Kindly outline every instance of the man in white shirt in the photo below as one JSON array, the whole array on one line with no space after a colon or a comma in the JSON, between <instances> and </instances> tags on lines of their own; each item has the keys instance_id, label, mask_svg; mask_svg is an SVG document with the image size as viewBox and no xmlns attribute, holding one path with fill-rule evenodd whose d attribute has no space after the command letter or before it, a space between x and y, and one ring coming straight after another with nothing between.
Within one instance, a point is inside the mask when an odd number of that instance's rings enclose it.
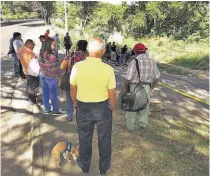
<instances>
[{"instance_id":1,"label":"man in white shirt","mask_svg":"<svg viewBox=\"0 0 210 176\"><path fill-rule=\"evenodd\" d=\"M12 43L14 51L14 57L13 55L14 61L14 68L16 76L21 76L24 80L25 78L25 76L22 69L22 66L18 57L18 49L24 45L24 44L21 38L21 34L19 32L15 32L13 36L13 41Z\"/></svg>"}]
</instances>

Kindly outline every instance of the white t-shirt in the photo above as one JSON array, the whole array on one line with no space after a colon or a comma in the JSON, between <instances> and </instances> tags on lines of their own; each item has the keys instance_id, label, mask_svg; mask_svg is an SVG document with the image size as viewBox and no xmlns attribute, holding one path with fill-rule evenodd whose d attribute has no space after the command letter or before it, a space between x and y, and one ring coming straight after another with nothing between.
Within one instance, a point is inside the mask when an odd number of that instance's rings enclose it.
<instances>
[{"instance_id":1,"label":"white t-shirt","mask_svg":"<svg viewBox=\"0 0 210 176\"><path fill-rule=\"evenodd\" d=\"M18 52L19 48L23 46L25 44L20 40L14 40L13 42L13 46L17 57L19 60L18 56Z\"/></svg>"}]
</instances>

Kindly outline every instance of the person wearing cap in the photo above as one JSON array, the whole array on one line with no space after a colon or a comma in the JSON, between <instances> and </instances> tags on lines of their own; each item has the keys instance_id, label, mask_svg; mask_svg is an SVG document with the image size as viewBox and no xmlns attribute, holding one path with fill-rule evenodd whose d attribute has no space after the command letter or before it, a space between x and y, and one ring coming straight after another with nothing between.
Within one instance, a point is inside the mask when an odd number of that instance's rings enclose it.
<instances>
[{"instance_id":1,"label":"person wearing cap","mask_svg":"<svg viewBox=\"0 0 210 176\"><path fill-rule=\"evenodd\" d=\"M97 125L98 142L99 152L99 165L100 175L105 175L110 166L111 156L111 144L112 122L112 118L116 111L116 82L115 78L114 69L107 64L103 63L101 59L105 52L105 45L104 41L99 38L94 38L88 42L88 46L89 56L83 61L76 63L73 67L70 77L71 92L71 96L73 103L76 108L76 117L79 136L79 142L80 152L78 160L78 166L82 169L84 173L88 173L90 166L92 154L92 138L94 130L94 126Z\"/></svg>"},{"instance_id":2,"label":"person wearing cap","mask_svg":"<svg viewBox=\"0 0 210 176\"><path fill-rule=\"evenodd\" d=\"M160 73L155 62L147 57L146 53L146 49L145 45L141 43L138 43L134 46L133 51L135 55L133 56L135 59L132 59L128 66L128 67L125 78L124 91L129 89L127 88L129 87L131 91L132 91L139 82L139 78L138 73L136 67L136 63L135 58L136 59L138 60L140 75L140 81L145 90L149 100L150 102L150 92L156 85L160 77ZM139 112L140 116L139 120L140 124L140 126L144 128L148 126L148 122L149 104L151 103L148 103L147 107ZM126 128L133 131L137 112L126 112Z\"/></svg>"},{"instance_id":3,"label":"person wearing cap","mask_svg":"<svg viewBox=\"0 0 210 176\"><path fill-rule=\"evenodd\" d=\"M71 37L70 37L68 32L67 32L65 37L64 38L64 46L66 50L66 55L70 53L70 51L72 44Z\"/></svg>"},{"instance_id":4,"label":"person wearing cap","mask_svg":"<svg viewBox=\"0 0 210 176\"><path fill-rule=\"evenodd\" d=\"M56 56L58 57L59 43L60 43L59 34L57 33L56 32L55 36L52 37L55 42L55 50L54 48Z\"/></svg>"}]
</instances>

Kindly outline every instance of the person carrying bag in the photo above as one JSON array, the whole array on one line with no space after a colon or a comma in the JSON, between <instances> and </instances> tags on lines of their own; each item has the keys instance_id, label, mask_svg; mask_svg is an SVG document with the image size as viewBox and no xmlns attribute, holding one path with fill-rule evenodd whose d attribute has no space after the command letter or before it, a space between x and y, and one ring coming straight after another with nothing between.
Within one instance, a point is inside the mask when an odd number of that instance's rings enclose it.
<instances>
[{"instance_id":1,"label":"person carrying bag","mask_svg":"<svg viewBox=\"0 0 210 176\"><path fill-rule=\"evenodd\" d=\"M133 49L134 55L134 56L130 58L132 59L129 63L125 78L125 83L122 94L121 92L120 108L126 111L125 120L126 118L126 128L129 130L134 131L134 129L137 113L141 116L138 118L140 127L142 127L146 128L148 125L148 120L150 100L150 94L151 90L155 87L160 77L160 73L154 60L150 59L146 54L146 49L145 45L141 43L136 43Z\"/></svg>"},{"instance_id":2,"label":"person carrying bag","mask_svg":"<svg viewBox=\"0 0 210 176\"><path fill-rule=\"evenodd\" d=\"M121 93L120 108L125 111L133 112L137 112L146 108L146 107L149 102L146 92L140 80L140 76L138 60L136 59L135 58L136 63L136 67L138 74L139 79L139 83L135 85L134 89L132 90L130 90L130 88L126 91Z\"/></svg>"},{"instance_id":3,"label":"person carrying bag","mask_svg":"<svg viewBox=\"0 0 210 176\"><path fill-rule=\"evenodd\" d=\"M60 85L60 89L64 91L70 91L70 82L69 84L70 72L68 71L69 69L69 65L68 67L69 61L71 66L73 65L73 59L68 57L69 58L66 58L62 61L60 69L65 70L65 73L62 75Z\"/></svg>"},{"instance_id":4,"label":"person carrying bag","mask_svg":"<svg viewBox=\"0 0 210 176\"><path fill-rule=\"evenodd\" d=\"M66 59L64 59L61 65L61 69L66 70L61 79L60 88L60 89L66 92L66 101L67 117L67 121L68 119L71 123L73 120L73 115L74 109L72 100L70 94L70 85L69 80L70 82L70 76L73 65L77 63L77 62L84 61L82 60L86 59L86 52L87 44L88 44L86 40L79 40L77 43L77 49L75 53L74 53L72 57L70 57L70 54L68 55Z\"/></svg>"}]
</instances>

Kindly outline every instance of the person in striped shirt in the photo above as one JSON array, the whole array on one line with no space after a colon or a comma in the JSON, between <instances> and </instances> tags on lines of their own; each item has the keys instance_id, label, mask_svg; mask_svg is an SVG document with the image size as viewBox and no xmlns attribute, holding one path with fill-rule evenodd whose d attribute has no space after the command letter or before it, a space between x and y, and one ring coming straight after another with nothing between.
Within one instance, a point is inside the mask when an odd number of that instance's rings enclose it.
<instances>
[{"instance_id":1,"label":"person in striped shirt","mask_svg":"<svg viewBox=\"0 0 210 176\"><path fill-rule=\"evenodd\" d=\"M131 57L135 57L136 58L131 60L131 61L128 66L128 68L126 74L124 87L124 91L129 89L132 91L139 82L139 77L137 72L135 59L137 59L138 60L140 75L140 80L141 84L144 87L147 94L149 101L150 99L150 92L156 85L160 77L160 73L155 62L149 58L148 57L146 53L146 49L145 45L141 43L137 43L134 47L133 50L135 55ZM140 116L139 120L140 124L140 126L144 128L148 126L148 120L149 106L149 102L146 108L147 109L142 110L139 112ZM134 126L136 117L136 112L126 112L126 128L129 130L134 130Z\"/></svg>"}]
</instances>

